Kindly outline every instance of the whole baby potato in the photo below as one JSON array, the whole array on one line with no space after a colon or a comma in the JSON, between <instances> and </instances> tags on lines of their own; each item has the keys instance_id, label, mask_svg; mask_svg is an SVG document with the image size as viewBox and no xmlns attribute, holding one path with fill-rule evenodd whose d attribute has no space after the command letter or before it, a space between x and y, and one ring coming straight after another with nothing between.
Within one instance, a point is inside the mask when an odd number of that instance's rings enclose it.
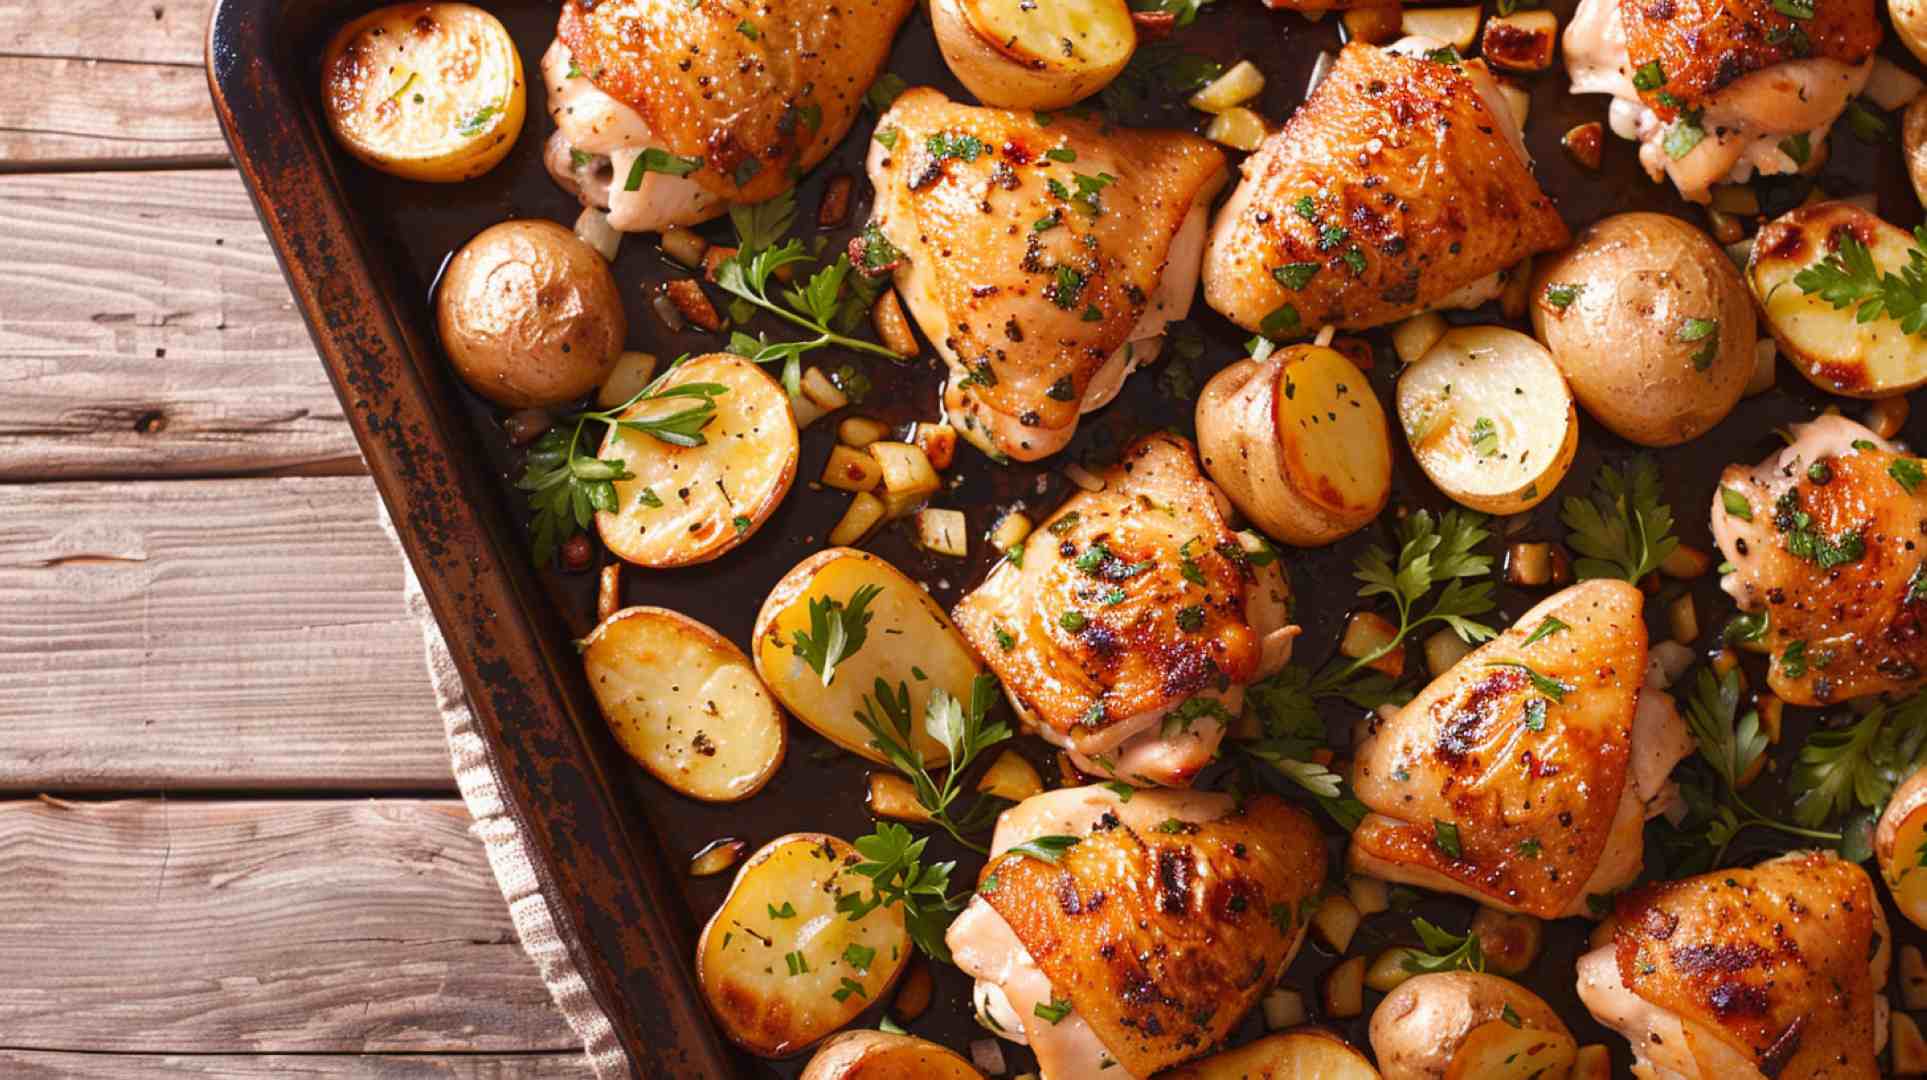
<instances>
[{"instance_id":1,"label":"whole baby potato","mask_svg":"<svg viewBox=\"0 0 1927 1080\"><path fill-rule=\"evenodd\" d=\"M437 295L438 328L445 349L461 378L478 393L509 409L563 404L595 389L610 373L622 349L628 327L614 279L603 257L568 229L548 221L514 220L493 226L474 237L449 263Z\"/></svg>"},{"instance_id":2,"label":"whole baby potato","mask_svg":"<svg viewBox=\"0 0 1927 1080\"><path fill-rule=\"evenodd\" d=\"M1698 228L1670 215L1640 212L1607 217L1585 230L1571 248L1542 263L1533 286L1531 312L1535 334L1552 354L1581 407L1610 430L1632 442L1655 447L1678 445L1704 433L1729 414L1741 397L1755 367L1756 321L1746 284L1726 254Z\"/></svg>"}]
</instances>

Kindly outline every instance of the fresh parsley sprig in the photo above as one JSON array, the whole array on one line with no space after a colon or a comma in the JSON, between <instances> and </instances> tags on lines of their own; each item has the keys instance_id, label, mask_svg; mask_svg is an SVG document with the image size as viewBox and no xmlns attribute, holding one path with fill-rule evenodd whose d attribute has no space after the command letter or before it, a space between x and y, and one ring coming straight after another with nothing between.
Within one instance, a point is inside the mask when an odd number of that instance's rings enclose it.
<instances>
[{"instance_id":1,"label":"fresh parsley sprig","mask_svg":"<svg viewBox=\"0 0 1927 1080\"><path fill-rule=\"evenodd\" d=\"M1882 704L1847 726L1814 732L1803 746L1791 773L1790 788L1798 793L1793 810L1794 820L1805 827L1817 827L1856 813L1877 814L1885 805L1898 783L1927 757L1927 695L1916 695L1894 705Z\"/></svg>"},{"instance_id":2,"label":"fresh parsley sprig","mask_svg":"<svg viewBox=\"0 0 1927 1080\"><path fill-rule=\"evenodd\" d=\"M1581 556L1573 565L1578 579L1617 578L1636 583L1654 571L1678 547L1679 539L1672 535L1673 515L1669 505L1661 501L1660 472L1651 457L1641 455L1631 460L1623 472L1602 464L1589 499L1568 496L1562 508L1561 519L1571 531L1567 544Z\"/></svg>"},{"instance_id":3,"label":"fresh parsley sprig","mask_svg":"<svg viewBox=\"0 0 1927 1080\"><path fill-rule=\"evenodd\" d=\"M1421 917L1415 917L1411 924L1427 951L1409 950L1399 964L1407 973L1422 974L1462 970L1483 973L1486 964L1479 936L1470 930L1465 935L1455 935Z\"/></svg>"},{"instance_id":4,"label":"fresh parsley sprig","mask_svg":"<svg viewBox=\"0 0 1927 1080\"><path fill-rule=\"evenodd\" d=\"M812 597L808 602L809 630L797 629L792 632L795 653L819 675L824 686L830 686L840 663L857 653L867 641L867 627L873 616L867 607L882 590L880 586L864 585L856 589L846 603L829 597Z\"/></svg>"},{"instance_id":5,"label":"fresh parsley sprig","mask_svg":"<svg viewBox=\"0 0 1927 1080\"><path fill-rule=\"evenodd\" d=\"M1927 226L1919 226L1914 229L1915 246L1908 250L1908 263L1897 273L1879 271L1867 246L1843 230L1838 235L1838 248L1797 273L1793 280L1805 295L1817 295L1837 310L1855 306L1857 323L1866 323L1883 316L1897 321L1905 334L1919 334L1927 329L1927 251Z\"/></svg>"},{"instance_id":6,"label":"fresh parsley sprig","mask_svg":"<svg viewBox=\"0 0 1927 1080\"><path fill-rule=\"evenodd\" d=\"M1684 780L1679 787L1690 809L1689 822L1702 829L1716 865L1737 835L1748 828L1761 827L1804 839L1839 842L1842 834L1781 821L1761 813L1740 794L1741 785L1768 749L1768 736L1761 729L1757 709L1739 710L1740 684L1737 669L1717 678L1708 668L1701 668L1687 706L1688 721L1700 755L1715 775L1717 789L1710 792Z\"/></svg>"},{"instance_id":7,"label":"fresh parsley sprig","mask_svg":"<svg viewBox=\"0 0 1927 1080\"><path fill-rule=\"evenodd\" d=\"M967 895L951 896L948 881L955 868L955 861L923 863L922 858L928 837L915 837L902 825L882 821L873 833L854 839L853 845L864 859L851 870L873 881L871 894L852 893L839 896L835 907L854 923L878 908L899 903L903 908L907 929L915 945L932 959L947 963L953 962L943 935L967 899Z\"/></svg>"},{"instance_id":8,"label":"fresh parsley sprig","mask_svg":"<svg viewBox=\"0 0 1927 1080\"><path fill-rule=\"evenodd\" d=\"M528 504L534 513L531 525L532 557L537 566L548 563L562 544L588 529L597 511L615 512L619 507L614 482L634 478L622 460L580 451L586 426L593 423L646 434L678 447L702 446L706 441L703 430L717 414L716 398L727 392L726 386L710 383L686 383L660 390L668 370L630 399L613 409L578 412L541 436L530 448L516 488L528 492ZM691 399L696 403L665 416L624 420L623 414L641 401Z\"/></svg>"},{"instance_id":9,"label":"fresh parsley sprig","mask_svg":"<svg viewBox=\"0 0 1927 1080\"><path fill-rule=\"evenodd\" d=\"M963 773L986 750L1013 737L1010 727L1002 721L990 722L987 717L997 692L997 681L987 673L976 676L967 706L940 687L933 688L927 701L922 724L923 731L946 749L947 765L941 781L934 777L915 748L908 686L899 682L894 692L882 678L876 679L874 694L866 696L856 718L872 736L871 745L884 754L891 764L912 781L920 804L932 821L965 847L987 855L988 848L968 839L966 834L982 831L993 821L1001 800L980 797L965 813L953 814L951 808L963 791Z\"/></svg>"}]
</instances>

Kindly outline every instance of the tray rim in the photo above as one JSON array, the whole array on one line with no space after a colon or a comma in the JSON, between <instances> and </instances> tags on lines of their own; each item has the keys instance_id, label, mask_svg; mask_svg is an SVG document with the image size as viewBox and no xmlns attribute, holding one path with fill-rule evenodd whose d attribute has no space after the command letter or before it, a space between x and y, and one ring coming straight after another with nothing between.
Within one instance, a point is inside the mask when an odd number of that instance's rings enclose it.
<instances>
[{"instance_id":1,"label":"tray rim","mask_svg":"<svg viewBox=\"0 0 1927 1080\"><path fill-rule=\"evenodd\" d=\"M563 946L595 1004L608 1018L634 1077L742 1074L702 1002L691 962L694 940L666 853L646 823L625 812L586 723L601 723L585 687L564 675L566 630L537 584L494 487L468 453L437 351L401 305L390 271L374 259L332 164L318 120L304 104L290 34L280 33L292 5L281 0L216 0L208 22L205 66L216 115L235 165L461 677L483 744L489 773L520 833Z\"/></svg>"}]
</instances>

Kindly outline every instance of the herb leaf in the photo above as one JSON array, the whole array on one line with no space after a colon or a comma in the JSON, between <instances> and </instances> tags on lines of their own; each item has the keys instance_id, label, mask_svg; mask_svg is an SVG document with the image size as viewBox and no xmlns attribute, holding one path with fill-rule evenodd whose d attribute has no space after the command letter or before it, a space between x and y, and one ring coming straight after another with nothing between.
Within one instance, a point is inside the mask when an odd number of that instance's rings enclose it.
<instances>
[{"instance_id":1,"label":"herb leaf","mask_svg":"<svg viewBox=\"0 0 1927 1080\"><path fill-rule=\"evenodd\" d=\"M1837 233L1838 247L1823 258L1798 272L1793 280L1805 295L1817 295L1837 310L1855 306L1857 322L1866 323L1883 316L1897 321L1906 334L1920 334L1927 325L1927 251L1927 225L1914 229L1915 245L1908 250L1908 263L1897 273L1879 271L1867 246L1845 231Z\"/></svg>"},{"instance_id":2,"label":"herb leaf","mask_svg":"<svg viewBox=\"0 0 1927 1080\"><path fill-rule=\"evenodd\" d=\"M865 696L856 718L871 736L871 744L911 781L919 802L933 822L966 847L984 854L988 850L965 836L989 826L1001 801L982 797L960 816L950 810L964 789L963 772L986 750L1013 737L1011 729L1004 721L990 722L986 718L998 692L996 678L984 673L974 679L969 703L960 702L941 687L934 687L926 703L922 724L923 732L945 748L948 763L941 782L934 777L914 747L908 686L900 681L894 691L881 677L876 680L873 694Z\"/></svg>"},{"instance_id":3,"label":"herb leaf","mask_svg":"<svg viewBox=\"0 0 1927 1080\"><path fill-rule=\"evenodd\" d=\"M795 651L820 677L825 688L831 685L839 663L859 652L867 638L867 627L872 617L867 605L882 591L878 585L864 585L855 590L847 603L826 597L811 597L808 604L809 630L796 629L792 632Z\"/></svg>"},{"instance_id":4,"label":"herb leaf","mask_svg":"<svg viewBox=\"0 0 1927 1080\"><path fill-rule=\"evenodd\" d=\"M1561 519L1571 531L1567 544L1582 556L1573 566L1578 579L1618 578L1635 583L1651 573L1678 547L1679 540L1672 535L1673 515L1669 505L1661 501L1660 473L1653 459L1642 454L1630 461L1623 472L1602 464L1589 500L1568 496L1562 508Z\"/></svg>"}]
</instances>

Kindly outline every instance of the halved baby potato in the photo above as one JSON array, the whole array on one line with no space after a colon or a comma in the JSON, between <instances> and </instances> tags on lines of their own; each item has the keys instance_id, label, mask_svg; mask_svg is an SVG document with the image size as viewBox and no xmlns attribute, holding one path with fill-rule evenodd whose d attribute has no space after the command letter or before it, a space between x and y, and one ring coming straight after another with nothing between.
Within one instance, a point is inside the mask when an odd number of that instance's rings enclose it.
<instances>
[{"instance_id":1,"label":"halved baby potato","mask_svg":"<svg viewBox=\"0 0 1927 1080\"><path fill-rule=\"evenodd\" d=\"M1334 1034L1315 1027L1270 1035L1234 1049L1221 1052L1158 1075L1161 1080L1379 1080L1379 1073L1365 1056Z\"/></svg>"},{"instance_id":2,"label":"halved baby potato","mask_svg":"<svg viewBox=\"0 0 1927 1080\"><path fill-rule=\"evenodd\" d=\"M1390 498L1392 448L1385 415L1367 379L1345 356L1330 348L1299 344L1278 350L1262 362L1247 359L1230 365L1212 378L1199 396L1196 415L1200 454L1207 472L1245 516L1271 536L1301 547L1332 543L1373 521Z\"/></svg>"},{"instance_id":3,"label":"halved baby potato","mask_svg":"<svg viewBox=\"0 0 1927 1080\"><path fill-rule=\"evenodd\" d=\"M1568 1033L1534 1029L1502 1019L1487 1022L1470 1031L1447 1067L1443 1080L1553 1080L1567 1076L1577 1053L1577 1044Z\"/></svg>"},{"instance_id":4,"label":"halved baby potato","mask_svg":"<svg viewBox=\"0 0 1927 1080\"><path fill-rule=\"evenodd\" d=\"M1447 496L1473 509L1494 514L1520 513L1548 497L1570 467L1577 448L1578 427L1572 394L1549 352L1531 337L1498 326L1471 326L1452 329L1399 377L1396 408L1411 448L1425 473Z\"/></svg>"},{"instance_id":5,"label":"halved baby potato","mask_svg":"<svg viewBox=\"0 0 1927 1080\"><path fill-rule=\"evenodd\" d=\"M940 687L961 702L968 702L980 667L965 640L926 590L878 556L848 548L831 548L811 556L789 571L776 585L757 614L752 651L758 672L785 707L802 721L839 746L879 763L890 763L870 744L871 736L856 718L880 678L890 688L908 687L914 744L928 765L947 760L943 746L923 730L924 709L933 688ZM811 607L833 603L847 608L860 588L876 589L865 609L869 616L863 644L834 668L830 685L797 653L797 634L812 635Z\"/></svg>"},{"instance_id":6,"label":"halved baby potato","mask_svg":"<svg viewBox=\"0 0 1927 1080\"><path fill-rule=\"evenodd\" d=\"M1897 787L1879 821L1874 834L1874 851L1880 868L1901 913L1918 926L1927 928L1927 767L1916 771Z\"/></svg>"},{"instance_id":7,"label":"halved baby potato","mask_svg":"<svg viewBox=\"0 0 1927 1080\"><path fill-rule=\"evenodd\" d=\"M789 397L780 384L756 364L734 354L718 353L689 359L660 377L646 396L621 414L624 421L660 420L701 404L703 396L687 396L690 387L722 387L710 397L716 414L701 431L702 445L680 446L648 434L612 425L601 447L601 458L622 461L633 477L616 482L617 510L596 513L598 534L612 552L629 562L656 568L675 567L710 561L746 541L779 505L791 486L798 460L799 436Z\"/></svg>"},{"instance_id":8,"label":"halved baby potato","mask_svg":"<svg viewBox=\"0 0 1927 1080\"><path fill-rule=\"evenodd\" d=\"M968 1061L947 1048L909 1035L878 1031L859 1030L840 1033L824 1043L801 1074L800 1080L982 1080L982 1075Z\"/></svg>"},{"instance_id":9,"label":"halved baby potato","mask_svg":"<svg viewBox=\"0 0 1927 1080\"><path fill-rule=\"evenodd\" d=\"M331 130L349 152L374 168L411 180L441 182L463 181L489 171L507 155L521 131L526 111L524 75L518 52L505 27L490 13L464 3L403 3L375 10L343 26L327 45L322 60L324 113Z\"/></svg>"},{"instance_id":10,"label":"halved baby potato","mask_svg":"<svg viewBox=\"0 0 1927 1080\"><path fill-rule=\"evenodd\" d=\"M1576 1043L1558 1014L1533 991L1500 976L1467 971L1415 975L1392 990L1375 1009L1370 1024L1370 1042L1385 1080L1564 1080L1577 1052Z\"/></svg>"},{"instance_id":11,"label":"halved baby potato","mask_svg":"<svg viewBox=\"0 0 1927 1080\"><path fill-rule=\"evenodd\" d=\"M873 882L853 870L862 857L846 841L824 834L794 833L773 840L744 863L724 901L706 925L697 945L697 977L706 1001L727 1036L753 1054L773 1058L795 1054L836 1031L889 991L913 949L900 903L876 907L855 920L836 909L840 895L871 893Z\"/></svg>"},{"instance_id":12,"label":"halved baby potato","mask_svg":"<svg viewBox=\"0 0 1927 1080\"><path fill-rule=\"evenodd\" d=\"M643 606L617 611L593 630L581 644L586 675L603 714L622 747L648 771L680 793L709 802L736 802L759 791L776 771L785 753L786 727L783 716L740 649L706 625L671 610Z\"/></svg>"},{"instance_id":13,"label":"halved baby potato","mask_svg":"<svg viewBox=\"0 0 1927 1080\"><path fill-rule=\"evenodd\" d=\"M1904 332L1899 322L1885 313L1864 323L1857 319L1857 304L1838 309L1819 295L1806 293L1795 282L1796 274L1836 252L1842 236L1850 236L1867 247L1877 274L1896 273L1908 265L1914 238L1906 231L1849 202L1825 202L1797 208L1764 226L1755 240L1747 271L1748 282L1763 311L1767 326L1786 358L1810 381L1825 391L1851 397L1878 398L1904 393L1927 382L1927 337Z\"/></svg>"},{"instance_id":14,"label":"halved baby potato","mask_svg":"<svg viewBox=\"0 0 1927 1080\"><path fill-rule=\"evenodd\" d=\"M933 0L931 11L937 42L950 70L986 106L1051 110L1073 104L1110 83L1125 68L1137 45L1136 31L1127 0Z\"/></svg>"}]
</instances>

